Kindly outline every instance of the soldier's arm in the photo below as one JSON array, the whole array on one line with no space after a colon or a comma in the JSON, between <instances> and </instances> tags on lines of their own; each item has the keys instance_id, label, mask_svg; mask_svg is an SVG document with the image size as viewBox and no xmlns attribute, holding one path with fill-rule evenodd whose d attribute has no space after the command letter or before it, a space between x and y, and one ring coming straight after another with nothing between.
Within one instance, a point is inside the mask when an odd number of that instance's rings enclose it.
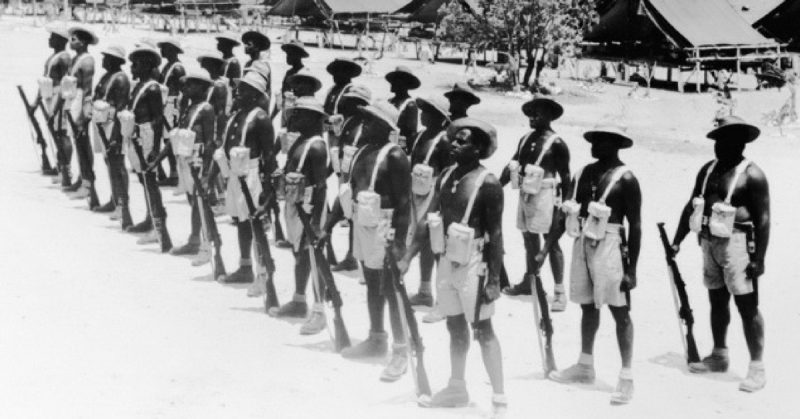
<instances>
[{"instance_id":1,"label":"soldier's arm","mask_svg":"<svg viewBox=\"0 0 800 419\"><path fill-rule=\"evenodd\" d=\"M400 134L406 137L407 145L407 149L409 153L412 148L415 137L415 133L417 133L418 129L419 112L416 104L413 100L406 107L400 117L397 125L400 129Z\"/></svg>"},{"instance_id":2,"label":"soldier's arm","mask_svg":"<svg viewBox=\"0 0 800 419\"><path fill-rule=\"evenodd\" d=\"M566 196L571 187L570 180L570 154L567 145L559 138L554 141L554 142L551 148L556 166L556 170L561 180L561 196Z\"/></svg>"},{"instance_id":3,"label":"soldier's arm","mask_svg":"<svg viewBox=\"0 0 800 419\"><path fill-rule=\"evenodd\" d=\"M92 85L94 73L94 59L91 57L88 58L90 59L82 60L80 69L79 74L79 86L83 93L84 102L85 101L92 97Z\"/></svg>"},{"instance_id":4,"label":"soldier's arm","mask_svg":"<svg viewBox=\"0 0 800 419\"><path fill-rule=\"evenodd\" d=\"M754 164L751 164L747 171L747 184L746 186L748 206L755 229L755 241L756 245L755 252L752 257L753 261L761 265L759 274L763 273L763 265L768 245L770 234L770 200L768 183L765 175L761 169Z\"/></svg>"},{"instance_id":5,"label":"soldier's arm","mask_svg":"<svg viewBox=\"0 0 800 419\"><path fill-rule=\"evenodd\" d=\"M673 240L673 247L677 250L682 242L690 231L689 223L689 219L693 211L692 199L700 194L700 192L707 168L711 163L708 163L701 168L696 177L695 184L690 197L683 209L680 216L678 225L675 232Z\"/></svg>"},{"instance_id":6,"label":"soldier's arm","mask_svg":"<svg viewBox=\"0 0 800 419\"><path fill-rule=\"evenodd\" d=\"M209 158L213 152L215 135L214 128L214 116L215 118L213 107L209 104L205 102L195 122L195 126L191 127L196 133L200 141L203 145L204 153Z\"/></svg>"},{"instance_id":7,"label":"soldier's arm","mask_svg":"<svg viewBox=\"0 0 800 419\"><path fill-rule=\"evenodd\" d=\"M130 83L127 77L117 76L112 79L109 87L108 88L107 100L112 107L117 111L123 110L127 105L129 99L130 87Z\"/></svg>"},{"instance_id":8,"label":"soldier's arm","mask_svg":"<svg viewBox=\"0 0 800 419\"><path fill-rule=\"evenodd\" d=\"M242 78L242 73L241 66L238 60L234 60L229 66L226 76L232 83L236 80Z\"/></svg>"},{"instance_id":9,"label":"soldier's arm","mask_svg":"<svg viewBox=\"0 0 800 419\"><path fill-rule=\"evenodd\" d=\"M160 149L163 131L163 101L160 87L155 84L148 87L146 98L147 98L147 107L154 134L154 146L150 157L154 158L158 153Z\"/></svg>"},{"instance_id":10,"label":"soldier's arm","mask_svg":"<svg viewBox=\"0 0 800 419\"><path fill-rule=\"evenodd\" d=\"M387 156L386 162L387 168L386 174L388 179L391 202L394 209L392 225L395 230L394 251L397 258L401 258L405 251L405 242L410 219L410 163L404 151L398 147L394 147Z\"/></svg>"},{"instance_id":11,"label":"soldier's arm","mask_svg":"<svg viewBox=\"0 0 800 419\"><path fill-rule=\"evenodd\" d=\"M425 214L417 221L415 230L413 231L411 240L399 265L406 269L412 260L419 252L425 243L430 240L430 234L427 222L427 214L441 211L440 210L441 183L441 175L436 183L431 201L429 206L426 210Z\"/></svg>"},{"instance_id":12,"label":"soldier's arm","mask_svg":"<svg viewBox=\"0 0 800 419\"><path fill-rule=\"evenodd\" d=\"M641 208L642 200L640 187L637 179L629 171L621 179L621 183L623 194L625 214L629 227L628 236L629 266L628 271L626 274L635 278L641 245Z\"/></svg>"},{"instance_id":13,"label":"soldier's arm","mask_svg":"<svg viewBox=\"0 0 800 419\"><path fill-rule=\"evenodd\" d=\"M435 174L438 175L445 170L451 163L451 159L450 154L452 146L449 142L445 140L440 140L435 146L436 148L431 159L430 165L434 167Z\"/></svg>"},{"instance_id":14,"label":"soldier's arm","mask_svg":"<svg viewBox=\"0 0 800 419\"><path fill-rule=\"evenodd\" d=\"M499 180L501 185L503 186L507 185L510 181L510 171L507 164L503 169ZM518 146L516 147L515 152L511 159L511 160L519 161L519 151L521 143L526 140L527 136L523 136L518 142Z\"/></svg>"},{"instance_id":15,"label":"soldier's arm","mask_svg":"<svg viewBox=\"0 0 800 419\"><path fill-rule=\"evenodd\" d=\"M313 206L311 216L315 226L319 224L323 211L328 211L325 202L327 189L326 181L328 176L327 153L325 142L319 141L315 141L310 147L303 170L307 180L307 186L313 187L311 202Z\"/></svg>"},{"instance_id":16,"label":"soldier's arm","mask_svg":"<svg viewBox=\"0 0 800 419\"><path fill-rule=\"evenodd\" d=\"M186 75L186 71L182 64L177 64L173 70L171 78L176 81L172 84L176 86L175 93L177 95L180 91L180 85L181 85L180 81L182 77ZM169 92L172 93L174 92Z\"/></svg>"},{"instance_id":17,"label":"soldier's arm","mask_svg":"<svg viewBox=\"0 0 800 419\"><path fill-rule=\"evenodd\" d=\"M489 246L487 263L488 273L487 277L489 282L499 283L501 269L502 269L504 249L503 251L502 218L504 206L504 199L502 185L494 175L490 174L485 179L479 194L482 221L485 231L489 238L487 246Z\"/></svg>"}]
</instances>

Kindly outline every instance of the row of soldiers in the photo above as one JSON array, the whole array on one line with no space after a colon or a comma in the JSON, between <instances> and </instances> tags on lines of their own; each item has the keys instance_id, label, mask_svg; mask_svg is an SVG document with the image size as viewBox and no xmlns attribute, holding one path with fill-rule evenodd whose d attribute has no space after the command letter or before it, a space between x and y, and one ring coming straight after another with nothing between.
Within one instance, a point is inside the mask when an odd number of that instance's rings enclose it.
<instances>
[{"instance_id":1,"label":"row of soldiers","mask_svg":"<svg viewBox=\"0 0 800 419\"><path fill-rule=\"evenodd\" d=\"M215 278L224 283L249 283L248 296L264 296L270 316L306 318L299 332L314 335L328 327L325 302L335 284L325 281L316 251L330 244L330 234L338 224L349 228L348 252L331 270L361 270L366 288L370 330L364 342L340 350L345 358L383 357L390 352L383 317L388 304L393 343L381 380L392 383L405 374L414 351L402 299L390 298L395 287L387 273L387 262L402 275L419 255L421 287L408 304L434 307L432 319L445 318L451 338L451 376L448 386L423 403L432 406L464 406L469 400L464 379L470 324L480 345L493 390L493 405L498 414L505 410L501 349L491 321L498 296L529 294L548 255L555 281L552 311L564 311L567 298L563 283L564 258L558 243L564 233L574 238L569 299L582 308L580 357L574 366L547 374L557 382L594 382L593 350L602 305L608 306L615 320L622 366L612 403L628 403L633 396L631 291L636 285L641 236L641 191L636 177L619 157L619 151L633 146L633 140L615 127L600 128L584 133L596 161L572 174L568 146L550 126L565 113L561 104L539 96L521 106L532 130L520 139L508 165L498 177L481 165L499 147L496 128L467 114L481 99L469 86L457 83L446 94L414 98L408 93L422 85L410 69L400 66L385 76L394 96L388 100L375 99L368 88L355 82L362 69L353 59L337 58L326 67L335 82L321 104L315 97L323 84L302 62L309 55L302 43L295 40L282 44L289 69L273 101L268 37L258 32L217 37L220 54L199 55L202 71L187 71L178 60L183 51L178 40L143 41L128 55L117 45L102 50L104 75L93 86L94 62L87 48L99 40L90 29L75 26L67 31L51 27L50 45L54 50L40 82L40 98L59 125L66 119L72 130L53 129L59 154L57 171L65 188L71 186L68 150L74 142L80 167L79 197L88 197L94 211L114 211L124 230L144 234L141 243L159 242L163 252L197 256L193 264L212 263ZM727 117L707 136L715 142L716 159L702 167L674 238L674 252L690 231L697 231L704 255L704 281L712 301L713 354L689 366L693 372L722 371L729 367L725 341L731 293L741 314L752 362L740 389L752 392L764 387L763 320L758 310L757 278L762 274L769 235L769 195L763 171L743 156L745 145L759 136L758 129L735 117ZM502 218L506 185L520 195L516 218L526 249L526 275L513 287L504 279ZM164 158L173 162L160 185L176 184L191 204L191 233L186 244L172 248L157 173ZM290 302L279 306L272 282L273 264L263 225L276 231L275 246L291 249L295 259L295 291ZM219 253L220 240L211 206L219 202L238 228L239 268L227 275ZM144 186L148 216L136 225L130 216L126 158ZM93 192L92 147L106 158L113 199L101 206ZM242 43L251 59L241 68L231 50ZM333 175L338 183L334 205L328 206L328 180ZM135 86L121 67L129 59ZM306 295L310 278L314 292L309 306ZM436 299L430 281L436 268ZM77 55L64 52L67 41Z\"/></svg>"}]
</instances>

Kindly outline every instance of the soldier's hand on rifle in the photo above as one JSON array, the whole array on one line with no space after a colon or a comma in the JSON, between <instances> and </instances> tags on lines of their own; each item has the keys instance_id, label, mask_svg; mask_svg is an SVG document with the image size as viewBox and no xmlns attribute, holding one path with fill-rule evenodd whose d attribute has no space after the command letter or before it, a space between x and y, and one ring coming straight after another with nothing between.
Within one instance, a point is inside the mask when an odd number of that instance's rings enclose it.
<instances>
[{"instance_id":1,"label":"soldier's hand on rifle","mask_svg":"<svg viewBox=\"0 0 800 419\"><path fill-rule=\"evenodd\" d=\"M153 149L147 156L147 161L150 162L154 162L158 156L159 154L157 150Z\"/></svg>"},{"instance_id":2,"label":"soldier's hand on rifle","mask_svg":"<svg viewBox=\"0 0 800 419\"><path fill-rule=\"evenodd\" d=\"M534 262L539 265L543 264L545 259L547 255L546 252L539 252L535 257Z\"/></svg>"},{"instance_id":3,"label":"soldier's hand on rifle","mask_svg":"<svg viewBox=\"0 0 800 419\"><path fill-rule=\"evenodd\" d=\"M680 245L676 243L673 243L671 246L672 251L674 255L677 255L679 253L680 249Z\"/></svg>"},{"instance_id":4,"label":"soldier's hand on rifle","mask_svg":"<svg viewBox=\"0 0 800 419\"><path fill-rule=\"evenodd\" d=\"M399 271L402 275L406 274L408 270L410 265L409 261L404 258L397 260L397 266Z\"/></svg>"},{"instance_id":5,"label":"soldier's hand on rifle","mask_svg":"<svg viewBox=\"0 0 800 419\"><path fill-rule=\"evenodd\" d=\"M268 214L268 210L265 206L261 205L258 205L260 206L257 206L255 211L253 215L252 214L250 218L259 219L263 217Z\"/></svg>"},{"instance_id":6,"label":"soldier's hand on rifle","mask_svg":"<svg viewBox=\"0 0 800 419\"><path fill-rule=\"evenodd\" d=\"M499 280L489 280L486 284L483 290L482 300L484 304L488 304L496 300L500 297L501 293L499 282Z\"/></svg>"},{"instance_id":7,"label":"soldier's hand on rifle","mask_svg":"<svg viewBox=\"0 0 800 419\"><path fill-rule=\"evenodd\" d=\"M764 274L765 270L764 261L758 261L754 260L749 263L746 268L746 273L749 278L757 278Z\"/></svg>"},{"instance_id":8,"label":"soldier's hand on rifle","mask_svg":"<svg viewBox=\"0 0 800 419\"><path fill-rule=\"evenodd\" d=\"M315 243L313 244L315 248L320 249L325 247L327 243L330 239L330 235L327 231L323 229L319 234Z\"/></svg>"},{"instance_id":9,"label":"soldier's hand on rifle","mask_svg":"<svg viewBox=\"0 0 800 419\"><path fill-rule=\"evenodd\" d=\"M626 273L623 277L620 286L620 291L628 291L632 290L636 287L637 283L637 279L635 273Z\"/></svg>"}]
</instances>

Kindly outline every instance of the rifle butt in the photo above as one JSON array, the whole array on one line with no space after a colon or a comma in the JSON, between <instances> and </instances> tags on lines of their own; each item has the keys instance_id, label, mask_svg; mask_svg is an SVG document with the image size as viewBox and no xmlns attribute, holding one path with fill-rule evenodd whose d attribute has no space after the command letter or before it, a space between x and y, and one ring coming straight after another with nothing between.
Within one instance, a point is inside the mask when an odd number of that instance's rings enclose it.
<instances>
[{"instance_id":1,"label":"rifle butt","mask_svg":"<svg viewBox=\"0 0 800 419\"><path fill-rule=\"evenodd\" d=\"M700 362L700 357L698 351L697 345L693 335L692 328L687 326L686 340L687 346L687 362L690 363Z\"/></svg>"},{"instance_id":2,"label":"rifle butt","mask_svg":"<svg viewBox=\"0 0 800 419\"><path fill-rule=\"evenodd\" d=\"M222 277L226 276L226 268L225 270L223 259L219 250L220 249L216 249L213 257L214 261L213 274L214 280L218 280Z\"/></svg>"},{"instance_id":3,"label":"rifle butt","mask_svg":"<svg viewBox=\"0 0 800 419\"><path fill-rule=\"evenodd\" d=\"M430 397L432 393L424 364L422 350L418 348L415 352L416 352L416 372L418 391L418 396L425 396Z\"/></svg>"},{"instance_id":4,"label":"rifle butt","mask_svg":"<svg viewBox=\"0 0 800 419\"><path fill-rule=\"evenodd\" d=\"M268 273L266 284L265 306L265 310L268 312L271 308L276 308L280 306L272 275Z\"/></svg>"},{"instance_id":5,"label":"rifle butt","mask_svg":"<svg viewBox=\"0 0 800 419\"><path fill-rule=\"evenodd\" d=\"M342 350L351 346L351 342L342 317L340 309L336 308L333 323L334 321L334 326L335 348L336 352L340 352Z\"/></svg>"},{"instance_id":6,"label":"rifle butt","mask_svg":"<svg viewBox=\"0 0 800 419\"><path fill-rule=\"evenodd\" d=\"M326 252L327 262L331 265L335 265L338 263L336 255L334 250L330 241L328 241L326 245Z\"/></svg>"}]
</instances>

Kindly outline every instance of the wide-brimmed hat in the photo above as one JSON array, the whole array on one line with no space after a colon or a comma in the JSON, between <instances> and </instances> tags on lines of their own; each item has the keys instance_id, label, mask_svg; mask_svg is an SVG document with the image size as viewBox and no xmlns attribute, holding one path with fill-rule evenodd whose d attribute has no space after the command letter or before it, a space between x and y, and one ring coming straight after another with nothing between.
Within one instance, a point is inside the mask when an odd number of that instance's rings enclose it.
<instances>
[{"instance_id":1,"label":"wide-brimmed hat","mask_svg":"<svg viewBox=\"0 0 800 419\"><path fill-rule=\"evenodd\" d=\"M222 42L227 42L233 44L234 47L237 46L241 45L240 41L239 41L237 36L228 33L224 33L219 35L215 37L216 40Z\"/></svg>"},{"instance_id":2,"label":"wide-brimmed hat","mask_svg":"<svg viewBox=\"0 0 800 419\"><path fill-rule=\"evenodd\" d=\"M362 71L361 65L354 61L348 58L337 58L327 65L326 69L328 73L332 75L336 73L343 72L347 74L352 78L354 78L360 75Z\"/></svg>"},{"instance_id":3,"label":"wide-brimmed hat","mask_svg":"<svg viewBox=\"0 0 800 419\"><path fill-rule=\"evenodd\" d=\"M50 24L52 25L47 25L46 29L49 33L57 35L67 40L70 38L70 33L66 26L62 25L54 24Z\"/></svg>"},{"instance_id":4,"label":"wide-brimmed hat","mask_svg":"<svg viewBox=\"0 0 800 419\"><path fill-rule=\"evenodd\" d=\"M397 122L399 118L399 112L397 108L386 100L378 100L371 104L359 107L363 114L370 118L374 118L388 126L391 130L396 131L400 129L397 126Z\"/></svg>"},{"instance_id":5,"label":"wide-brimmed hat","mask_svg":"<svg viewBox=\"0 0 800 419\"><path fill-rule=\"evenodd\" d=\"M714 140L720 140L735 133L745 135L747 144L748 143L753 141L760 136L760 129L752 125L747 123L740 117L731 115L722 118L718 120L717 127L707 134L707 138Z\"/></svg>"},{"instance_id":6,"label":"wide-brimmed hat","mask_svg":"<svg viewBox=\"0 0 800 419\"><path fill-rule=\"evenodd\" d=\"M301 110L306 110L316 112L322 116L327 117L328 116L324 109L323 105L313 96L302 96L297 98L293 106L287 109L288 111Z\"/></svg>"},{"instance_id":7,"label":"wide-brimmed hat","mask_svg":"<svg viewBox=\"0 0 800 419\"><path fill-rule=\"evenodd\" d=\"M489 144L481 155L480 159L487 159L493 155L497 148L497 131L494 126L484 121L472 118L466 117L455 120L449 127L447 131L448 138L452 138L456 133L462 129L470 129L473 133L477 132Z\"/></svg>"},{"instance_id":8,"label":"wide-brimmed hat","mask_svg":"<svg viewBox=\"0 0 800 419\"><path fill-rule=\"evenodd\" d=\"M411 90L419 88L421 84L420 80L416 77L408 67L404 66L398 66L395 70L390 72L386 74L385 79L391 84L399 83L405 86Z\"/></svg>"},{"instance_id":9,"label":"wide-brimmed hat","mask_svg":"<svg viewBox=\"0 0 800 419\"><path fill-rule=\"evenodd\" d=\"M613 126L601 126L583 134L585 140L591 143L602 140L610 140L614 141L619 149L623 149L630 148L633 144L633 140L624 133L619 127Z\"/></svg>"},{"instance_id":10,"label":"wide-brimmed hat","mask_svg":"<svg viewBox=\"0 0 800 419\"><path fill-rule=\"evenodd\" d=\"M193 81L197 81L205 83L209 86L213 84L213 80L211 79L209 74L206 70L202 69L197 69L199 70L194 70L189 72L181 78L181 82L185 83L191 80Z\"/></svg>"},{"instance_id":11,"label":"wide-brimmed hat","mask_svg":"<svg viewBox=\"0 0 800 419\"><path fill-rule=\"evenodd\" d=\"M238 80L238 83L244 83L249 85L257 90L262 93L266 92L268 88L267 81L262 76L255 72L247 72L243 77Z\"/></svg>"},{"instance_id":12,"label":"wide-brimmed hat","mask_svg":"<svg viewBox=\"0 0 800 419\"><path fill-rule=\"evenodd\" d=\"M546 109L551 116L551 120L556 120L563 115L564 110L562 106L554 100L543 96L537 96L522 105L522 111L526 116L531 117L536 108L541 108Z\"/></svg>"},{"instance_id":13,"label":"wide-brimmed hat","mask_svg":"<svg viewBox=\"0 0 800 419\"><path fill-rule=\"evenodd\" d=\"M342 96L342 102L346 99L361 100L366 104L370 104L372 99L372 94L370 89L363 85L352 85Z\"/></svg>"},{"instance_id":14,"label":"wide-brimmed hat","mask_svg":"<svg viewBox=\"0 0 800 419\"><path fill-rule=\"evenodd\" d=\"M245 43L252 41L261 51L270 49L271 41L269 37L257 31L248 31L243 34L241 38L242 42Z\"/></svg>"},{"instance_id":15,"label":"wide-brimmed hat","mask_svg":"<svg viewBox=\"0 0 800 419\"><path fill-rule=\"evenodd\" d=\"M110 56L118 59L122 61L126 61L126 55L125 51L123 47L119 45L108 45L101 53L101 54Z\"/></svg>"},{"instance_id":16,"label":"wide-brimmed hat","mask_svg":"<svg viewBox=\"0 0 800 419\"><path fill-rule=\"evenodd\" d=\"M308 83L314 86L313 88L313 92L317 92L321 89L322 85L321 81L307 68L303 68L295 74L286 79L287 82L290 86L302 83Z\"/></svg>"},{"instance_id":17,"label":"wide-brimmed hat","mask_svg":"<svg viewBox=\"0 0 800 419\"><path fill-rule=\"evenodd\" d=\"M291 39L288 43L284 43L281 48L287 55L292 53L297 54L304 58L310 57L305 48L303 43L297 39Z\"/></svg>"},{"instance_id":18,"label":"wide-brimmed hat","mask_svg":"<svg viewBox=\"0 0 800 419\"><path fill-rule=\"evenodd\" d=\"M155 65L157 66L161 64L162 59L159 53L155 48L148 46L139 46L134 49L128 56L129 60L133 61L139 57L145 57L150 56L153 60Z\"/></svg>"},{"instance_id":19,"label":"wide-brimmed hat","mask_svg":"<svg viewBox=\"0 0 800 419\"><path fill-rule=\"evenodd\" d=\"M156 46L160 48L162 48L165 46L170 46L176 50L179 54L183 54L185 52L182 48L179 40L175 38L170 37L165 39L164 39L159 42L157 42Z\"/></svg>"},{"instance_id":20,"label":"wide-brimmed hat","mask_svg":"<svg viewBox=\"0 0 800 419\"><path fill-rule=\"evenodd\" d=\"M225 62L220 53L216 52L206 52L198 55L197 58L198 63L202 65L203 61L213 61L220 65L224 65Z\"/></svg>"},{"instance_id":21,"label":"wide-brimmed hat","mask_svg":"<svg viewBox=\"0 0 800 419\"><path fill-rule=\"evenodd\" d=\"M471 87L464 83L458 82L454 84L452 89L443 95L449 99L451 99L454 97L462 97L466 98L468 102L472 105L480 104L481 100Z\"/></svg>"},{"instance_id":22,"label":"wide-brimmed hat","mask_svg":"<svg viewBox=\"0 0 800 419\"><path fill-rule=\"evenodd\" d=\"M95 33L91 29L81 26L73 26L68 29L68 35L72 35L76 33L82 33L89 36L90 40L89 44L92 45L99 43L99 39Z\"/></svg>"},{"instance_id":23,"label":"wide-brimmed hat","mask_svg":"<svg viewBox=\"0 0 800 419\"><path fill-rule=\"evenodd\" d=\"M425 98L416 98L416 102L421 111L432 110L442 115L444 118L449 120L450 116L447 103L443 96L436 95L432 95Z\"/></svg>"}]
</instances>

